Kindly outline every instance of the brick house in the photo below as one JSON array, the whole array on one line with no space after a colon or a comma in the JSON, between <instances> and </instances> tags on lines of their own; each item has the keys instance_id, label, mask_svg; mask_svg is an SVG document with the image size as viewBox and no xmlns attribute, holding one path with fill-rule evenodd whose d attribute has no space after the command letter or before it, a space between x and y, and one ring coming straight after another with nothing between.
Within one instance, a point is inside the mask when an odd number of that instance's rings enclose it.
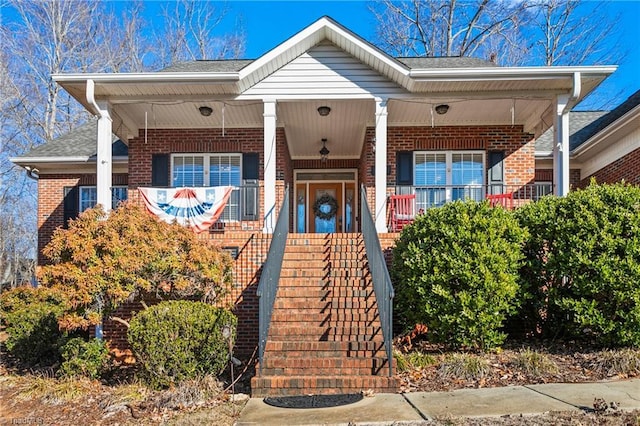
<instances>
[{"instance_id":1,"label":"brick house","mask_svg":"<svg viewBox=\"0 0 640 426\"><path fill-rule=\"evenodd\" d=\"M234 253L234 288L231 295L239 320L236 353L247 356L258 346L260 366L252 384L254 395L346 392L364 389L390 390L395 386L391 353L392 290L382 252L391 246L397 234L389 233L389 199L394 194L415 194L415 208L427 208L460 198L482 199L495 192L512 194L523 203L551 190L561 195L569 192L569 110L616 69L612 66L503 68L475 58L392 58L327 17L320 19L256 60L198 61L177 64L159 72L132 74L59 74L52 78L94 115L96 120L13 161L38 174L39 204L38 210L39 250L46 244L54 229L86 208L98 204L111 208L121 199L141 200L137 188L232 185L234 189L223 215L202 237L213 239ZM548 130L555 123L552 182L536 182L536 138ZM118 324L104 324L104 334L118 344L123 334ZM334 203L317 204L327 194Z\"/></svg>"}]
</instances>

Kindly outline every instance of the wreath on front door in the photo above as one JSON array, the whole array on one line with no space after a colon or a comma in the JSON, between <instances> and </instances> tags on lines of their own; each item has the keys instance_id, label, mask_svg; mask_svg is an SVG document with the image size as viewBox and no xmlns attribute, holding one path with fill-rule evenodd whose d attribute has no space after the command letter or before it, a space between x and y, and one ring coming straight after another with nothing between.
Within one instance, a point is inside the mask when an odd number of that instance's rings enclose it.
<instances>
[{"instance_id":1,"label":"wreath on front door","mask_svg":"<svg viewBox=\"0 0 640 426\"><path fill-rule=\"evenodd\" d=\"M335 217L337 213L338 205L336 198L326 193L318 198L316 200L313 206L313 209L315 216L323 220L330 220ZM325 212L320 208L325 205L329 205L329 212Z\"/></svg>"}]
</instances>

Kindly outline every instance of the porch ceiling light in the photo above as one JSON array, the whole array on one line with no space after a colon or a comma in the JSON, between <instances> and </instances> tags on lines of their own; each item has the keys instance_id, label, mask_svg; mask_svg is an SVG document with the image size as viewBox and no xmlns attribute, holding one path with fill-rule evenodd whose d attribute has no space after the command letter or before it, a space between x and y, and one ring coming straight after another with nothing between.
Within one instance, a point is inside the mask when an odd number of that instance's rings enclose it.
<instances>
[{"instance_id":1,"label":"porch ceiling light","mask_svg":"<svg viewBox=\"0 0 640 426\"><path fill-rule=\"evenodd\" d=\"M447 113L449 109L449 105L445 104L440 104L435 107L435 111L439 114L442 115Z\"/></svg>"},{"instance_id":2,"label":"porch ceiling light","mask_svg":"<svg viewBox=\"0 0 640 426\"><path fill-rule=\"evenodd\" d=\"M322 139L323 146L320 150L319 152L321 156L321 160L324 161L326 161L330 152L328 148L326 146L327 139L325 138Z\"/></svg>"},{"instance_id":3,"label":"porch ceiling light","mask_svg":"<svg viewBox=\"0 0 640 426\"><path fill-rule=\"evenodd\" d=\"M207 117L211 115L213 111L214 110L210 107L208 106L200 106L199 109L200 114L205 117Z\"/></svg>"},{"instance_id":4,"label":"porch ceiling light","mask_svg":"<svg viewBox=\"0 0 640 426\"><path fill-rule=\"evenodd\" d=\"M330 114L331 108L328 106L321 106L317 108L317 110L320 116L327 116Z\"/></svg>"}]
</instances>

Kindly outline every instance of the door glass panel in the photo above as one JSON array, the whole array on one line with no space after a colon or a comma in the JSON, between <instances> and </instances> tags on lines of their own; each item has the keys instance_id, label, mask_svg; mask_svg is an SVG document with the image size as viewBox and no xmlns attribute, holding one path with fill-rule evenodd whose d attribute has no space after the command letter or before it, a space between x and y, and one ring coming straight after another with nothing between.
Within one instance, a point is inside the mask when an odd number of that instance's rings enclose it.
<instances>
[{"instance_id":1,"label":"door glass panel","mask_svg":"<svg viewBox=\"0 0 640 426\"><path fill-rule=\"evenodd\" d=\"M306 222L305 205L306 185L298 185L296 199L296 216L297 232L302 233L306 232Z\"/></svg>"},{"instance_id":2,"label":"door glass panel","mask_svg":"<svg viewBox=\"0 0 640 426\"><path fill-rule=\"evenodd\" d=\"M353 225L353 216L354 190L351 188L347 188L345 196L345 232L354 232Z\"/></svg>"}]
</instances>

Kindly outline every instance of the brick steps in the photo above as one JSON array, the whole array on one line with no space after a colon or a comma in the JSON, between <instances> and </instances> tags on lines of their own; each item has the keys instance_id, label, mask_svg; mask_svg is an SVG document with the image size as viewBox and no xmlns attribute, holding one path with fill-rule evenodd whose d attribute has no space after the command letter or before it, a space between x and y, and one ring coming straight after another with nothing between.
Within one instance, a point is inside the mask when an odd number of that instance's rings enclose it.
<instances>
[{"instance_id":1,"label":"brick steps","mask_svg":"<svg viewBox=\"0 0 640 426\"><path fill-rule=\"evenodd\" d=\"M252 392L254 396L269 396L348 393L371 389L381 392L394 392L396 387L395 379L389 376L389 368L375 299L361 236L357 234L295 234L288 239L262 364L257 376L252 379Z\"/></svg>"},{"instance_id":2,"label":"brick steps","mask_svg":"<svg viewBox=\"0 0 640 426\"><path fill-rule=\"evenodd\" d=\"M294 310L290 311L284 310L277 310L272 313L272 324L277 322L300 323L314 323L320 325L328 325L328 322L343 322L358 323L355 325L363 325L359 322L364 322L369 323L366 325L373 325L370 323L380 320L376 312L366 313L338 312L318 313L309 313L299 312L302 310Z\"/></svg>"},{"instance_id":3,"label":"brick steps","mask_svg":"<svg viewBox=\"0 0 640 426\"><path fill-rule=\"evenodd\" d=\"M252 396L257 397L276 396L299 395L305 395L309 394L309 390L314 390L314 394L324 394L326 395L348 393L357 393L364 390L373 389L380 393L385 392L395 392L397 384L393 377L383 376L334 376L301 375L303 376L284 376L254 377L252 380Z\"/></svg>"}]
</instances>

